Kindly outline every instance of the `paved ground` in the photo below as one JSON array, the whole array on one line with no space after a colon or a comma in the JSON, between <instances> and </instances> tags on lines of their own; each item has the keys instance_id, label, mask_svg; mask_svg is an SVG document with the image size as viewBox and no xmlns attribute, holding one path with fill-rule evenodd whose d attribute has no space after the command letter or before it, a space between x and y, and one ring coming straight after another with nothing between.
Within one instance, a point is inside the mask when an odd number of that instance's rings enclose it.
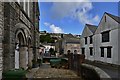
<instances>
[{"instance_id":1,"label":"paved ground","mask_svg":"<svg viewBox=\"0 0 120 80\"><path fill-rule=\"evenodd\" d=\"M26 76L28 77L26 78L30 78L27 80L32 80L37 78L38 79L45 79L58 80L81 80L80 77L79 77L75 74L76 73L70 70L64 69L60 69L52 68L51 69L50 64L45 64L47 63L43 64L42 65L40 68L35 68L29 71Z\"/></svg>"},{"instance_id":2,"label":"paved ground","mask_svg":"<svg viewBox=\"0 0 120 80\"><path fill-rule=\"evenodd\" d=\"M46 69L37 69L39 70L35 73L34 77L37 78L74 78L78 77L73 71L62 69L48 68Z\"/></svg>"},{"instance_id":3,"label":"paved ground","mask_svg":"<svg viewBox=\"0 0 120 80\"><path fill-rule=\"evenodd\" d=\"M26 75L27 79L28 77L29 79L34 77L34 75L39 68L34 68L30 70L29 70Z\"/></svg>"}]
</instances>

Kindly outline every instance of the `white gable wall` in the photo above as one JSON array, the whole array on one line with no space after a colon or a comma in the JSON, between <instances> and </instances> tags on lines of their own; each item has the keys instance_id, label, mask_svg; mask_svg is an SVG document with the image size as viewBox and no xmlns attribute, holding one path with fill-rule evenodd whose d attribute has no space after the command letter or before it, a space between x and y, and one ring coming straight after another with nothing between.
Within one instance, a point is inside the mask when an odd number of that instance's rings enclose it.
<instances>
[{"instance_id":1,"label":"white gable wall","mask_svg":"<svg viewBox=\"0 0 120 80\"><path fill-rule=\"evenodd\" d=\"M94 36L95 38L95 60L105 62L114 64L118 64L118 23L110 17L109 16L105 14L102 19L99 25L97 30L96 31ZM106 46L104 47L108 46L112 46L111 51L112 55L111 53L112 57L111 58L107 58L107 48L104 48L104 57L101 57L101 51L100 47L102 46ZM102 32L107 31L110 30L110 35L109 33L110 39L110 41L108 42L104 42L103 44L102 39L101 31ZM105 15L106 17L106 23L105 20Z\"/></svg>"},{"instance_id":2,"label":"white gable wall","mask_svg":"<svg viewBox=\"0 0 120 80\"><path fill-rule=\"evenodd\" d=\"M119 43L120 39L120 35L119 37L120 31L120 24L106 14L104 14L102 19L101 20L101 21L96 31L94 36L93 37L93 44L89 44L89 40L90 41L88 36L92 35L93 33L87 28L89 27L85 27L84 31L83 32L81 37L82 37L80 41L81 41L81 48L85 48L85 59L92 60L93 62L93 60L105 62L107 63L118 64L120 65L120 53L119 55L120 51L120 41ZM111 58L107 58L107 48L104 48L104 57L101 57L101 48L99 47L106 47L108 46L112 46L111 51ZM102 42L102 35L101 33L106 31L110 31L109 33L109 37L110 41L108 42ZM93 51L94 55L92 56L90 56L90 54L89 47L93 47ZM87 43L85 46L85 41L84 37L87 37ZM106 23L105 20L105 15L106 17Z\"/></svg>"},{"instance_id":3,"label":"white gable wall","mask_svg":"<svg viewBox=\"0 0 120 80\"><path fill-rule=\"evenodd\" d=\"M92 60L93 62L94 58L94 49L93 44L90 44L90 37L88 37L94 34L89 30L89 29L86 25L84 29L81 37L82 37L80 41L81 45L81 48L85 48L85 59ZM90 51L89 47L93 47L93 56L90 55ZM85 37L87 37L87 44L85 44ZM94 38L93 41L94 43ZM82 49L81 50L82 52ZM81 54L82 54L82 53L81 52Z\"/></svg>"},{"instance_id":4,"label":"white gable wall","mask_svg":"<svg viewBox=\"0 0 120 80\"><path fill-rule=\"evenodd\" d=\"M95 34L99 34L100 33L108 30L117 29L118 27L118 23L110 17L109 16L105 14L102 19L96 31L95 30ZM105 15L106 17L106 23L105 20Z\"/></svg>"},{"instance_id":5,"label":"white gable wall","mask_svg":"<svg viewBox=\"0 0 120 80\"><path fill-rule=\"evenodd\" d=\"M118 34L118 62L120 66L120 25L119 23Z\"/></svg>"}]
</instances>

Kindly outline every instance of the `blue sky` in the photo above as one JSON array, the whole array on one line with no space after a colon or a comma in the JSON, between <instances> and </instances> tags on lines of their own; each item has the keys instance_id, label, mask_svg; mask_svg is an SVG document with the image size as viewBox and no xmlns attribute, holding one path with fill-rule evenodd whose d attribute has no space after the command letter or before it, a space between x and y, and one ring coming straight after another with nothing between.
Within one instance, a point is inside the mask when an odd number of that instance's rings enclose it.
<instances>
[{"instance_id":1,"label":"blue sky","mask_svg":"<svg viewBox=\"0 0 120 80\"><path fill-rule=\"evenodd\" d=\"M62 33L68 33L77 34L81 34L84 28L86 23L89 24L98 25L105 11L106 12L107 12L114 15L118 16L118 2L82 2L84 3L78 2L39 2L40 16L40 31L46 30L47 32Z\"/></svg>"}]
</instances>

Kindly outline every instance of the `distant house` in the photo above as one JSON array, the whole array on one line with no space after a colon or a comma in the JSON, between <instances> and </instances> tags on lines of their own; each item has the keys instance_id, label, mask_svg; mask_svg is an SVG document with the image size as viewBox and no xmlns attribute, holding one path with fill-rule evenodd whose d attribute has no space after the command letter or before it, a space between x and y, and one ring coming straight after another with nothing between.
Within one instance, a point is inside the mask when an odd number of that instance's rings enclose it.
<instances>
[{"instance_id":1,"label":"distant house","mask_svg":"<svg viewBox=\"0 0 120 80\"><path fill-rule=\"evenodd\" d=\"M120 55L120 35L119 37L120 31L120 17L115 16L111 14L105 12L100 22L96 31L95 32L95 60L105 62L107 63L118 64L120 65L120 59L119 61Z\"/></svg>"},{"instance_id":2,"label":"distant house","mask_svg":"<svg viewBox=\"0 0 120 80\"><path fill-rule=\"evenodd\" d=\"M40 34L38 35L46 35L48 33L45 31L40 31Z\"/></svg>"},{"instance_id":3,"label":"distant house","mask_svg":"<svg viewBox=\"0 0 120 80\"><path fill-rule=\"evenodd\" d=\"M107 63L120 65L120 59L119 61L120 55L120 41L119 43L120 39L120 35L119 37L120 31L120 17L115 16L111 14L105 12L98 26L98 27L91 25L86 24L85 29L83 31L81 38L81 52L83 55L84 53L86 57L85 59L93 61L98 61Z\"/></svg>"},{"instance_id":4,"label":"distant house","mask_svg":"<svg viewBox=\"0 0 120 80\"><path fill-rule=\"evenodd\" d=\"M78 38L74 36L71 34L68 34L64 35L64 37L62 41L62 46L64 54L67 54L68 51L72 52L70 53L74 53L77 52L75 53L80 54L80 38Z\"/></svg>"},{"instance_id":5,"label":"distant house","mask_svg":"<svg viewBox=\"0 0 120 80\"><path fill-rule=\"evenodd\" d=\"M51 43L45 43L47 44L42 44L45 48L45 55L49 56L50 55L49 51L51 47L52 48L55 50L55 45Z\"/></svg>"},{"instance_id":6,"label":"distant house","mask_svg":"<svg viewBox=\"0 0 120 80\"><path fill-rule=\"evenodd\" d=\"M43 53L41 54L45 53L45 46L41 45L40 45L39 49L40 47L39 52L39 53Z\"/></svg>"},{"instance_id":7,"label":"distant house","mask_svg":"<svg viewBox=\"0 0 120 80\"><path fill-rule=\"evenodd\" d=\"M94 32L96 31L97 27L98 26L87 24L86 24L82 34L81 37L81 52L83 55L84 53L86 57L85 58L89 60L92 60L93 62L94 58L94 53L95 55L94 51L95 53L94 40Z\"/></svg>"}]
</instances>

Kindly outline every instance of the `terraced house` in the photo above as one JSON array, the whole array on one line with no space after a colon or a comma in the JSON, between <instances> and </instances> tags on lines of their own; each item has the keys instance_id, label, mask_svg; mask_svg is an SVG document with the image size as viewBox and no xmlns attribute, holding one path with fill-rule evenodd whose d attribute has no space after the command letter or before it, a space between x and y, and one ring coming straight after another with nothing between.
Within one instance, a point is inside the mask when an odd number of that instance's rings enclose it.
<instances>
[{"instance_id":1,"label":"terraced house","mask_svg":"<svg viewBox=\"0 0 120 80\"><path fill-rule=\"evenodd\" d=\"M22 68L27 69L27 68L32 66L32 60L34 59L36 60L38 49L39 51L38 44L39 42L36 40L40 37L38 36L39 34L39 14L38 3L36 2L0 2L0 80L2 77L2 72L3 72L10 69L18 68Z\"/></svg>"},{"instance_id":2,"label":"terraced house","mask_svg":"<svg viewBox=\"0 0 120 80\"><path fill-rule=\"evenodd\" d=\"M86 24L82 34L81 37L81 50L82 52L81 53L86 55L86 57L85 58L89 60L92 60L93 62L94 58L95 49L94 46L95 46L94 41L94 34L97 28L97 26L88 24Z\"/></svg>"},{"instance_id":3,"label":"terraced house","mask_svg":"<svg viewBox=\"0 0 120 80\"><path fill-rule=\"evenodd\" d=\"M120 59L119 61L120 55L120 41L119 43L120 39L120 35L119 37L120 31L120 17L110 14L105 12L98 26L98 28L97 26L95 30L94 28L95 26L90 25L86 25L86 26L82 34L81 43L81 51L82 49L81 53L84 54L85 54L87 60L96 61L107 63L118 65L120 65ZM92 32L92 28L93 30L95 32ZM92 41L92 45L91 43Z\"/></svg>"}]
</instances>

